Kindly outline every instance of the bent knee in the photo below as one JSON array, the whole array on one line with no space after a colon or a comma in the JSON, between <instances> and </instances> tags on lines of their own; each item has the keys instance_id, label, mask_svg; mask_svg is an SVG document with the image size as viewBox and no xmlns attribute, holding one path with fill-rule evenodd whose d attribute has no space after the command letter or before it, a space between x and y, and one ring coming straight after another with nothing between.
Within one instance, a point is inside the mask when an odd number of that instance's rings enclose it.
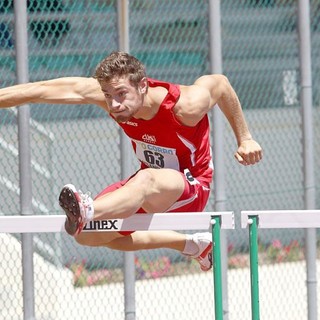
<instances>
[{"instance_id":1,"label":"bent knee","mask_svg":"<svg viewBox=\"0 0 320 320\"><path fill-rule=\"evenodd\" d=\"M137 172L135 176L129 181L133 183L139 183L137 184L147 187L145 188L152 186L155 180L154 174L151 172L155 169L145 169Z\"/></svg>"}]
</instances>

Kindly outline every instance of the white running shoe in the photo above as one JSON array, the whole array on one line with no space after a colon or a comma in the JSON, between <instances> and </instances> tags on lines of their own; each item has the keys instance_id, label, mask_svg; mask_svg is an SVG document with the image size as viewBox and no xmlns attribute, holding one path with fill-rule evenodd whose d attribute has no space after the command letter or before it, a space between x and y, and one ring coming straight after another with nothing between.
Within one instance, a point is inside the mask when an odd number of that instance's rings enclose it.
<instances>
[{"instance_id":1,"label":"white running shoe","mask_svg":"<svg viewBox=\"0 0 320 320\"><path fill-rule=\"evenodd\" d=\"M196 233L192 235L192 239L197 245L199 249L197 253L193 255L189 256L191 257L198 261L200 265L202 271L208 271L211 269L212 265L212 235L209 231L205 233Z\"/></svg>"},{"instance_id":2,"label":"white running shoe","mask_svg":"<svg viewBox=\"0 0 320 320\"><path fill-rule=\"evenodd\" d=\"M93 201L89 194L85 194L80 191L81 190L77 191L74 185L70 184L66 184L62 189L59 198L59 204L65 212L67 218L65 222L65 228L67 233L73 236L79 234L82 230L87 222L89 221L88 217L93 217Z\"/></svg>"}]
</instances>

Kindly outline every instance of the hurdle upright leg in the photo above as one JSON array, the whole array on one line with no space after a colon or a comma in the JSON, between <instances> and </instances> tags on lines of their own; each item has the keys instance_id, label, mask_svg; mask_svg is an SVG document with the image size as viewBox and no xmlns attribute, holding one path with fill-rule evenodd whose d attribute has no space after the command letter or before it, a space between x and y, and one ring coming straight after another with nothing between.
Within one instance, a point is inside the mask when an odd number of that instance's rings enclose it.
<instances>
[{"instance_id":1,"label":"hurdle upright leg","mask_svg":"<svg viewBox=\"0 0 320 320\"><path fill-rule=\"evenodd\" d=\"M260 320L259 299L259 287L258 264L258 236L257 227L258 223L257 222L258 216L249 216L248 225L249 223L249 240L250 262L251 298L252 320Z\"/></svg>"},{"instance_id":2,"label":"hurdle upright leg","mask_svg":"<svg viewBox=\"0 0 320 320\"><path fill-rule=\"evenodd\" d=\"M222 282L221 259L221 247L220 236L221 220L221 216L211 216L212 232L212 248L213 268L214 290L214 296L215 316L215 320L223 320L223 305Z\"/></svg>"}]
</instances>

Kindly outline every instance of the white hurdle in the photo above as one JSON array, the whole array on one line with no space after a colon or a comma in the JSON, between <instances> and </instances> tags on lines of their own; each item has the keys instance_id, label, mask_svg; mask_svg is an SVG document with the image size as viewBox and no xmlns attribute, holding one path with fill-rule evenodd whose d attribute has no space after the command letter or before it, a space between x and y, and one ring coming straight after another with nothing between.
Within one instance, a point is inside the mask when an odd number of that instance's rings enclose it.
<instances>
[{"instance_id":1,"label":"white hurdle","mask_svg":"<svg viewBox=\"0 0 320 320\"><path fill-rule=\"evenodd\" d=\"M234 229L235 225L233 212L180 212L176 213L137 214L125 219L111 219L88 222L82 232L103 232L161 230L207 230L212 232L212 247L214 291L215 320L223 320L222 282L221 265L220 238L220 229ZM22 216L0 216L0 233L40 233L65 232L64 225L66 219L65 215L26 215Z\"/></svg>"},{"instance_id":2,"label":"white hurdle","mask_svg":"<svg viewBox=\"0 0 320 320\"><path fill-rule=\"evenodd\" d=\"M225 229L234 229L234 217L232 212L221 212L217 213L213 212L181 212L177 213L165 213L143 214L137 214L125 219L111 219L88 222L82 232L100 232L152 230L201 230L210 229L211 223L211 217L219 215L221 218L221 223L220 228ZM0 233L41 233L64 232L65 215L28 215L23 216L0 216Z\"/></svg>"},{"instance_id":3,"label":"white hurdle","mask_svg":"<svg viewBox=\"0 0 320 320\"><path fill-rule=\"evenodd\" d=\"M299 228L303 229L316 228L320 228L320 210L271 210L267 211L241 211L241 228L249 228L249 234L250 266L251 292L251 300L252 320L260 320L259 289L258 260L258 229L284 229ZM317 278L314 274L310 276ZM312 303L316 306L316 301ZM312 309L312 307L308 307L308 309Z\"/></svg>"},{"instance_id":4,"label":"white hurdle","mask_svg":"<svg viewBox=\"0 0 320 320\"><path fill-rule=\"evenodd\" d=\"M241 211L241 227L246 228L249 224L251 216L258 216L258 228L268 228L272 229L283 228L320 228L320 210L271 210L267 211Z\"/></svg>"}]
</instances>

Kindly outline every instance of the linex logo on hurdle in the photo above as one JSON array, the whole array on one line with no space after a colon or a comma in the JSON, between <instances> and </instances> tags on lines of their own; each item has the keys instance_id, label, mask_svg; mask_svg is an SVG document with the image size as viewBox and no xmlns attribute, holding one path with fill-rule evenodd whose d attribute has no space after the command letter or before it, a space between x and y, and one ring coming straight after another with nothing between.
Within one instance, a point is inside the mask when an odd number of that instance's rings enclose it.
<instances>
[{"instance_id":1,"label":"linex logo on hurdle","mask_svg":"<svg viewBox=\"0 0 320 320\"><path fill-rule=\"evenodd\" d=\"M119 228L117 225L118 220L100 220L98 221L91 221L86 224L84 228L84 230L119 230Z\"/></svg>"}]
</instances>

